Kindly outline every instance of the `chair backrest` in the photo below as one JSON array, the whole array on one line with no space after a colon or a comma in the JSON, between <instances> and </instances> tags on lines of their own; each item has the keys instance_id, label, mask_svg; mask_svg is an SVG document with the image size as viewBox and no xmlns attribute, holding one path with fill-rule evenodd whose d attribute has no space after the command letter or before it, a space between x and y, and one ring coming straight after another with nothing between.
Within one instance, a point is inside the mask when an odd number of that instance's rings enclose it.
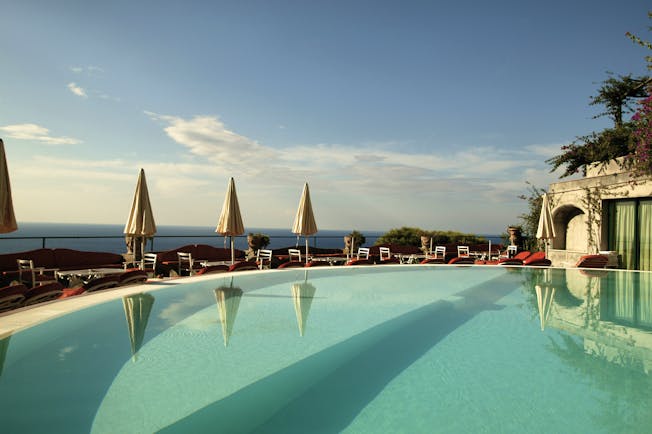
<instances>
[{"instance_id":1,"label":"chair backrest","mask_svg":"<svg viewBox=\"0 0 652 434\"><path fill-rule=\"evenodd\" d=\"M188 271L192 275L193 263L192 253L182 252L177 252L178 262L178 270L180 277L183 271Z\"/></svg>"},{"instance_id":2,"label":"chair backrest","mask_svg":"<svg viewBox=\"0 0 652 434\"><path fill-rule=\"evenodd\" d=\"M257 252L256 261L260 269L266 268L271 266L272 254L273 254L272 250L264 249L259 249Z\"/></svg>"},{"instance_id":3,"label":"chair backrest","mask_svg":"<svg viewBox=\"0 0 652 434\"><path fill-rule=\"evenodd\" d=\"M380 247L379 249L380 257L380 261L387 260L391 259L391 255L390 248L388 247Z\"/></svg>"},{"instance_id":4,"label":"chair backrest","mask_svg":"<svg viewBox=\"0 0 652 434\"><path fill-rule=\"evenodd\" d=\"M469 248L468 246L457 246L457 252L458 252L457 256L460 257L467 257L467 259L470 255Z\"/></svg>"},{"instance_id":5,"label":"chair backrest","mask_svg":"<svg viewBox=\"0 0 652 434\"><path fill-rule=\"evenodd\" d=\"M33 260L29 259L17 259L17 262L19 278L20 283L30 283L36 280Z\"/></svg>"},{"instance_id":6,"label":"chair backrest","mask_svg":"<svg viewBox=\"0 0 652 434\"><path fill-rule=\"evenodd\" d=\"M289 260L290 262L294 261L301 262L301 251L298 249L288 249Z\"/></svg>"},{"instance_id":7,"label":"chair backrest","mask_svg":"<svg viewBox=\"0 0 652 434\"><path fill-rule=\"evenodd\" d=\"M359 247L357 253L357 259L369 259L369 248L365 248Z\"/></svg>"},{"instance_id":8,"label":"chair backrest","mask_svg":"<svg viewBox=\"0 0 652 434\"><path fill-rule=\"evenodd\" d=\"M156 268L157 258L157 254L155 253L146 253L143 255L142 268L144 270L155 270Z\"/></svg>"},{"instance_id":9,"label":"chair backrest","mask_svg":"<svg viewBox=\"0 0 652 434\"><path fill-rule=\"evenodd\" d=\"M434 255L435 259L444 259L446 254L446 247L444 246L436 246L434 251Z\"/></svg>"},{"instance_id":10,"label":"chair backrest","mask_svg":"<svg viewBox=\"0 0 652 434\"><path fill-rule=\"evenodd\" d=\"M517 254L518 248L516 245L509 245L506 250L507 256L507 257L511 258L515 256Z\"/></svg>"}]
</instances>

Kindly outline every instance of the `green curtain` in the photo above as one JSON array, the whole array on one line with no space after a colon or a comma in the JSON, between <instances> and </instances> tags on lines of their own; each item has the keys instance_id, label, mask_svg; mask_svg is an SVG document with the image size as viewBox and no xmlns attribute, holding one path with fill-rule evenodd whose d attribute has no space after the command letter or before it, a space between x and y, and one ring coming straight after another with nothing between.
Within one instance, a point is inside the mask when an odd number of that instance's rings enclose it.
<instances>
[{"instance_id":1,"label":"green curtain","mask_svg":"<svg viewBox=\"0 0 652 434\"><path fill-rule=\"evenodd\" d=\"M639 220L639 269L648 271L652 270L652 200L643 200L639 202L639 208L638 212Z\"/></svg>"},{"instance_id":2,"label":"green curtain","mask_svg":"<svg viewBox=\"0 0 652 434\"><path fill-rule=\"evenodd\" d=\"M618 252L621 259L621 267L628 269L634 269L636 266L636 259L635 255L636 251L635 239L636 227L636 201L632 200L620 201L611 202L609 208L609 249Z\"/></svg>"}]
</instances>

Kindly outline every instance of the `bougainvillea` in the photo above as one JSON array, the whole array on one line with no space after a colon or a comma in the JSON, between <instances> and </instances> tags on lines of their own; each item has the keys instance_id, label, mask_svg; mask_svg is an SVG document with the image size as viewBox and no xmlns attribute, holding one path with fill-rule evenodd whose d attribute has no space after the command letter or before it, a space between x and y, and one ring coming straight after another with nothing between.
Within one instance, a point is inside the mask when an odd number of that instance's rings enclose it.
<instances>
[{"instance_id":1,"label":"bougainvillea","mask_svg":"<svg viewBox=\"0 0 652 434\"><path fill-rule=\"evenodd\" d=\"M632 153L627 158L634 176L642 176L652 174L652 154L651 150L652 140L652 93L644 99L640 101L638 109L632 118L634 125L632 135L634 148Z\"/></svg>"}]
</instances>

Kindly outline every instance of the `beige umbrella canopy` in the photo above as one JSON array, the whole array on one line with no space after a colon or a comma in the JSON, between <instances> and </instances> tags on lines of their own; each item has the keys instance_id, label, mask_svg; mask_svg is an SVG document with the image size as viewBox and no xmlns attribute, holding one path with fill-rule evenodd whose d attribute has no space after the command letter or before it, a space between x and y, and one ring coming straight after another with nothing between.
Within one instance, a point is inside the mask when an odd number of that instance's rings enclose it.
<instances>
[{"instance_id":1,"label":"beige umbrella canopy","mask_svg":"<svg viewBox=\"0 0 652 434\"><path fill-rule=\"evenodd\" d=\"M313 299L316 291L316 287L307 281L307 273L304 282L292 284L292 292L296 316L300 334L300 337L304 335L307 320Z\"/></svg>"},{"instance_id":2,"label":"beige umbrella canopy","mask_svg":"<svg viewBox=\"0 0 652 434\"><path fill-rule=\"evenodd\" d=\"M9 176L3 140L0 138L0 233L9 233L17 230L17 224L14 212L11 191Z\"/></svg>"},{"instance_id":3,"label":"beige umbrella canopy","mask_svg":"<svg viewBox=\"0 0 652 434\"><path fill-rule=\"evenodd\" d=\"M306 237L306 252L305 257L307 263L309 250L307 236L314 234L318 231L312 207L308 183L305 183L297 212L292 229L293 233Z\"/></svg>"},{"instance_id":4,"label":"beige umbrella canopy","mask_svg":"<svg viewBox=\"0 0 652 434\"><path fill-rule=\"evenodd\" d=\"M228 346L228 342L233 330L235 320L243 292L241 288L233 287L233 279L232 277L230 286L219 287L214 290L221 324L224 343L224 347Z\"/></svg>"},{"instance_id":5,"label":"beige umbrella canopy","mask_svg":"<svg viewBox=\"0 0 652 434\"><path fill-rule=\"evenodd\" d=\"M232 265L235 261L234 254L234 244L233 237L244 234L244 227L241 215L235 187L234 179L232 177L229 182L227 191L217 227L215 231L216 232L224 236L230 236L231 254L231 259Z\"/></svg>"},{"instance_id":6,"label":"beige umbrella canopy","mask_svg":"<svg viewBox=\"0 0 652 434\"><path fill-rule=\"evenodd\" d=\"M537 230L536 234L536 238L545 241L545 247L546 253L547 255L548 245L549 241L555 238L554 224L548 198L548 195L544 193L542 199L542 206Z\"/></svg>"},{"instance_id":7,"label":"beige umbrella canopy","mask_svg":"<svg viewBox=\"0 0 652 434\"><path fill-rule=\"evenodd\" d=\"M146 239L153 236L157 230L149 197L144 170L141 168L129 217L125 226L124 231L127 245L132 247L131 249L134 253L134 260L141 260L145 249Z\"/></svg>"},{"instance_id":8,"label":"beige umbrella canopy","mask_svg":"<svg viewBox=\"0 0 652 434\"><path fill-rule=\"evenodd\" d=\"M146 328L150 313L155 300L151 294L140 293L123 297L123 304L128 327L133 359L135 362L137 352L139 351L143 343Z\"/></svg>"}]
</instances>

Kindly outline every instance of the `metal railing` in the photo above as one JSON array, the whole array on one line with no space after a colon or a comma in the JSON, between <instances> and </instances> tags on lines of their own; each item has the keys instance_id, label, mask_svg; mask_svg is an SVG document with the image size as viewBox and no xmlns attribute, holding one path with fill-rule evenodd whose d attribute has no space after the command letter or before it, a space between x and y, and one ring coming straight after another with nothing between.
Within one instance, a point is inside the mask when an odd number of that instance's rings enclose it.
<instances>
[{"instance_id":1,"label":"metal railing","mask_svg":"<svg viewBox=\"0 0 652 434\"><path fill-rule=\"evenodd\" d=\"M0 237L0 253L18 252L42 248L66 248L82 250L122 253L126 251L125 235L111 235L99 236L6 236ZM158 235L148 240L147 250L152 252L170 250L185 244L205 244L228 247L230 243L226 237L211 235ZM344 248L343 236L327 235L315 235L308 237L310 247L321 248ZM293 246L304 246L305 242L302 236L298 241L296 236L284 236L270 236L270 244L268 248L275 249ZM235 248L245 251L248 247L247 235L234 237ZM372 245L379 236L367 236L365 245Z\"/></svg>"}]
</instances>

